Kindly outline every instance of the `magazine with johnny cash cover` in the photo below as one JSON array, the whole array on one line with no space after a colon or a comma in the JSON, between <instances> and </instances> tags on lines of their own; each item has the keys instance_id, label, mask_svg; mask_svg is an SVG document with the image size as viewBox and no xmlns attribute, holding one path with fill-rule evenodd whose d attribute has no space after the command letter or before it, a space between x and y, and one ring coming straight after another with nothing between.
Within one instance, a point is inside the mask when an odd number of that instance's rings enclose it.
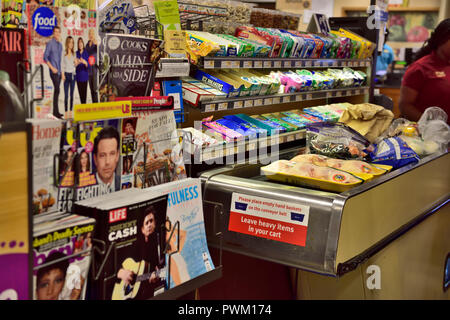
<instances>
[{"instance_id":1,"label":"magazine with johnny cash cover","mask_svg":"<svg viewBox=\"0 0 450 320\"><path fill-rule=\"evenodd\" d=\"M32 169L33 175L32 179L33 199L33 205L32 209L33 215L58 211L57 201L58 193L57 185L55 185L54 168L54 156L60 152L60 146L62 134L63 124L61 120L39 119L26 119L32 126Z\"/></svg>"},{"instance_id":2,"label":"magazine with johnny cash cover","mask_svg":"<svg viewBox=\"0 0 450 320\"><path fill-rule=\"evenodd\" d=\"M101 56L101 72L100 97L101 101L114 101L115 97L142 96L150 96L152 90L150 82L152 68L151 63L157 60L162 51L161 46L163 42L162 40L147 38L147 37L123 34L106 34L104 38L104 49Z\"/></svg>"},{"instance_id":3,"label":"magazine with johnny cash cover","mask_svg":"<svg viewBox=\"0 0 450 320\"><path fill-rule=\"evenodd\" d=\"M166 263L164 254L166 233L165 228L167 201L167 196L153 197L146 197L146 201L139 197L140 193L136 193L137 197L133 197L128 191L126 198L122 198L119 192L115 201L111 200L86 209L83 213L95 217L100 227L95 232L95 238L105 242L105 254L95 253L92 271L98 280L92 282L92 292L94 299L111 300L148 299L164 291L166 287ZM82 201L76 204L83 212Z\"/></svg>"},{"instance_id":4,"label":"magazine with johnny cash cover","mask_svg":"<svg viewBox=\"0 0 450 320\"><path fill-rule=\"evenodd\" d=\"M33 300L84 300L86 293L86 286L91 259L92 239L96 223L94 219L75 215L69 215L58 218L52 221L45 221L43 226L35 225L33 236L33 291Z\"/></svg>"},{"instance_id":5,"label":"magazine with johnny cash cover","mask_svg":"<svg viewBox=\"0 0 450 320\"><path fill-rule=\"evenodd\" d=\"M73 106L77 104L92 103L98 102L98 74L96 65L98 64L98 48L99 40L98 33L97 14L95 10L82 9L78 6L60 7L28 4L27 9L29 32L29 43L33 72L42 65L43 69L43 80L39 71L33 81L31 90L32 98L40 100L33 103L33 118L43 118L50 114L62 118L72 118Z\"/></svg>"}]
</instances>

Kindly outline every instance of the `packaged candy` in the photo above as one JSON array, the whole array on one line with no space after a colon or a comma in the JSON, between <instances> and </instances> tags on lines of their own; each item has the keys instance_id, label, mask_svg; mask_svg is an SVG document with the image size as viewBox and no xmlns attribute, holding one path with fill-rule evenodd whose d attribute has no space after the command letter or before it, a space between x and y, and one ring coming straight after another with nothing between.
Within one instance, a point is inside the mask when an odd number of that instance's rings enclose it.
<instances>
[{"instance_id":1,"label":"packaged candy","mask_svg":"<svg viewBox=\"0 0 450 320\"><path fill-rule=\"evenodd\" d=\"M227 119L220 119L216 120L216 122L223 126L228 128L248 138L252 139L257 137L257 132L253 129L248 127L242 126L239 124Z\"/></svg>"},{"instance_id":2,"label":"packaged candy","mask_svg":"<svg viewBox=\"0 0 450 320\"><path fill-rule=\"evenodd\" d=\"M238 124L242 127L248 128L249 129L253 129L256 133L258 137L261 136L267 136L267 130L259 127L249 122L244 120L236 115L227 115L223 117L223 118L234 122Z\"/></svg>"},{"instance_id":3,"label":"packaged candy","mask_svg":"<svg viewBox=\"0 0 450 320\"><path fill-rule=\"evenodd\" d=\"M285 131L285 129L278 125L274 124L269 121L265 119L259 119L252 117L249 116L245 114L237 114L236 116L243 120L252 124L262 129L266 130L267 134L267 135L271 135L281 133Z\"/></svg>"}]
</instances>

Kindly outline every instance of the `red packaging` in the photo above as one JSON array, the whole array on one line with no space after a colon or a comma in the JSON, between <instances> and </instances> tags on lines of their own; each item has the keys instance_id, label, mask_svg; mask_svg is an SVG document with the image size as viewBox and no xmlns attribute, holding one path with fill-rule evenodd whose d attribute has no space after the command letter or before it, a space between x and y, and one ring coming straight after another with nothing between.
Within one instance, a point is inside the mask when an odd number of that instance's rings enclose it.
<instances>
[{"instance_id":1,"label":"red packaging","mask_svg":"<svg viewBox=\"0 0 450 320\"><path fill-rule=\"evenodd\" d=\"M274 44L272 52L273 53L269 56L272 57L280 57L282 53L283 44L283 40L280 36L274 35L272 35L262 30L257 30L261 36L274 38L275 41Z\"/></svg>"},{"instance_id":2,"label":"red packaging","mask_svg":"<svg viewBox=\"0 0 450 320\"><path fill-rule=\"evenodd\" d=\"M270 35L261 34L258 30L252 27L243 26L236 28L235 36L239 38L252 40L272 47L270 57L278 57L281 52L281 45L279 44L274 36Z\"/></svg>"}]
</instances>

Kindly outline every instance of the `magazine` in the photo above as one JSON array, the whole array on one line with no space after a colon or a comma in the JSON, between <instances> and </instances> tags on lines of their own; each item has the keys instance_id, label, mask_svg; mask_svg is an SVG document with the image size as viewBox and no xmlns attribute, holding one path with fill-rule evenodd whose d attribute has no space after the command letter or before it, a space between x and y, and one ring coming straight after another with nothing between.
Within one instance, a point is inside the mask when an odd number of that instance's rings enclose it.
<instances>
[{"instance_id":1,"label":"magazine","mask_svg":"<svg viewBox=\"0 0 450 320\"><path fill-rule=\"evenodd\" d=\"M98 60L98 51L97 47L99 40L97 29L97 18L95 10L82 9L77 6L61 7L28 5L27 9L30 40L30 50L33 72L42 65L44 70L42 80L39 71L33 80L32 91L32 98L41 100L34 103L33 118L44 118L50 113L60 118L70 118L74 105L92 102L98 102L98 73L96 67Z\"/></svg>"},{"instance_id":2,"label":"magazine","mask_svg":"<svg viewBox=\"0 0 450 320\"><path fill-rule=\"evenodd\" d=\"M14 83L19 89L22 92L24 88L22 81L19 81L19 76L17 70L17 64L25 60L26 59L25 34L25 29L18 29L0 28L0 70L6 71L9 75L10 81Z\"/></svg>"},{"instance_id":3,"label":"magazine","mask_svg":"<svg viewBox=\"0 0 450 320\"><path fill-rule=\"evenodd\" d=\"M102 81L100 85L100 97L101 101L114 101L116 97L141 96L149 96L152 88L150 83L152 66L150 64L158 59L162 51L161 46L164 41L140 36L117 34L106 34L104 38L105 40L101 66L102 74Z\"/></svg>"},{"instance_id":4,"label":"magazine","mask_svg":"<svg viewBox=\"0 0 450 320\"><path fill-rule=\"evenodd\" d=\"M75 201L82 200L121 190L121 185L122 173L121 169L122 163L121 150L121 143L122 119L113 119L94 121L83 121L78 123L79 139L77 146L77 153L76 164L77 172ZM128 181L133 181L131 176Z\"/></svg>"},{"instance_id":5,"label":"magazine","mask_svg":"<svg viewBox=\"0 0 450 320\"><path fill-rule=\"evenodd\" d=\"M57 120L35 119L27 119L32 125L32 169L33 175L32 179L33 199L33 204L32 211L34 215L45 213L50 213L58 210L56 201L58 190L55 184L54 173L54 156L60 152L60 145L63 126L62 121Z\"/></svg>"},{"instance_id":6,"label":"magazine","mask_svg":"<svg viewBox=\"0 0 450 320\"><path fill-rule=\"evenodd\" d=\"M178 137L174 115L174 111L158 111L152 112L140 111L135 113L138 118L136 129L137 153L134 157L134 167L135 179L134 186L139 188L148 187L186 178L187 177L182 150L182 145Z\"/></svg>"},{"instance_id":7,"label":"magazine","mask_svg":"<svg viewBox=\"0 0 450 320\"><path fill-rule=\"evenodd\" d=\"M165 263L164 249L166 236L164 225L166 218L167 196L155 197L147 196L145 200L137 201L141 193L136 189L135 197L132 192L127 192L126 198L120 196L121 192L117 193L117 199L108 202L104 201L96 205L83 208L82 201L77 203L77 209L96 219L99 226L93 237L105 243L105 254L95 253L92 271L97 280L92 281L92 296L96 299L109 300L148 299L164 291L166 286Z\"/></svg>"},{"instance_id":8,"label":"magazine","mask_svg":"<svg viewBox=\"0 0 450 320\"><path fill-rule=\"evenodd\" d=\"M57 210L61 212L72 212L72 206L75 194L74 192L75 184L75 170L76 168L75 163L78 140L78 126L71 121L64 121L60 145L60 149L58 171L58 187Z\"/></svg>"},{"instance_id":9,"label":"magazine","mask_svg":"<svg viewBox=\"0 0 450 320\"><path fill-rule=\"evenodd\" d=\"M86 285L91 261L92 241L92 237L95 231L95 220L91 218L75 215L67 215L43 222L34 226L33 237L33 300L84 300L86 293Z\"/></svg>"},{"instance_id":10,"label":"magazine","mask_svg":"<svg viewBox=\"0 0 450 320\"><path fill-rule=\"evenodd\" d=\"M22 17L24 2L23 0L2 0L2 26L9 28L15 28L19 27Z\"/></svg>"},{"instance_id":11,"label":"magazine","mask_svg":"<svg viewBox=\"0 0 450 320\"><path fill-rule=\"evenodd\" d=\"M199 179L188 178L181 181L166 184L143 190L158 195L168 195L167 213L166 232L167 230L166 239L168 243L168 249L166 256L169 271L168 275L168 289L172 288L201 275L214 269L214 265L209 252L204 224L202 196L201 193L201 184Z\"/></svg>"}]
</instances>

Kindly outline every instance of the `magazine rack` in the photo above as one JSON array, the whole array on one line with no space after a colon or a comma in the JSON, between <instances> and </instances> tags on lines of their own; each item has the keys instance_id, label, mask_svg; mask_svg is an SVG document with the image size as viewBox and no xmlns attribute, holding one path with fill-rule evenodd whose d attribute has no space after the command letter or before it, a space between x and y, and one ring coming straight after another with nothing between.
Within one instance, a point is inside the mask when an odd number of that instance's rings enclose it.
<instances>
[{"instance_id":1,"label":"magazine rack","mask_svg":"<svg viewBox=\"0 0 450 320\"><path fill-rule=\"evenodd\" d=\"M177 219L171 228L171 231L167 240L163 253L167 258L166 281L167 287L164 292L158 294L151 298L155 300L163 300L176 299L193 291L204 285L219 279L222 275L222 250L220 246L219 265L212 270L172 288L170 288L171 261L170 257L179 252L179 243L177 240L177 248L173 251L169 253L170 248L169 245L171 239L176 235L178 240L180 233L180 223ZM117 259L117 249L116 242L112 242L109 246L104 241L93 238L93 247L91 253L92 256L90 272L92 281L99 281L106 264L112 260L113 266L113 270L119 270L119 265ZM108 275L104 275L102 283L103 287L102 292L106 292L106 286L110 281L114 281L118 278L115 273ZM222 204L209 201L204 202L215 206L214 210L220 214L223 210ZM164 222L160 226L161 234L165 234L167 230ZM222 242L222 233L217 231L216 236L220 245ZM103 300L109 300L110 298L103 295L102 297L93 297ZM96 254L100 257L101 262L97 261Z\"/></svg>"},{"instance_id":2,"label":"magazine rack","mask_svg":"<svg viewBox=\"0 0 450 320\"><path fill-rule=\"evenodd\" d=\"M32 73L31 62L32 61L26 60L18 63L17 66L17 72L19 79L22 70L23 76L23 86L24 90L22 93L22 98L24 102L25 106L25 110L27 110L27 118L34 118L33 109L34 103L43 100L44 96L44 69L42 64L38 65L36 69ZM31 87L33 81L39 72L41 84L41 93L39 98L30 99ZM29 68L26 67L29 66Z\"/></svg>"}]
</instances>

